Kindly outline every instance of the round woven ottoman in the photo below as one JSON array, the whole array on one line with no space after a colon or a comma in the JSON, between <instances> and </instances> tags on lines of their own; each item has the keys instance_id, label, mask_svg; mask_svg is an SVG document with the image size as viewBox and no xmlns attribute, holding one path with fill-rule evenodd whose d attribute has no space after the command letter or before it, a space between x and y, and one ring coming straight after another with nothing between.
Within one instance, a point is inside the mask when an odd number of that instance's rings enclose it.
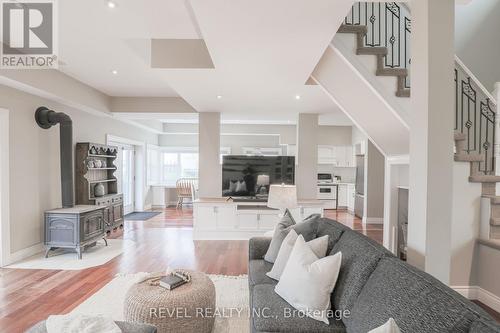
<instances>
[{"instance_id":1,"label":"round woven ottoman","mask_svg":"<svg viewBox=\"0 0 500 333\"><path fill-rule=\"evenodd\" d=\"M130 322L145 323L153 325L157 327L158 333L177 332L211 332L214 324L215 300L215 286L208 276L200 272L188 271L191 275L191 281L173 290L168 290L159 286L152 286L147 280L133 285L127 292L124 305L124 316L126 321Z\"/></svg>"}]
</instances>

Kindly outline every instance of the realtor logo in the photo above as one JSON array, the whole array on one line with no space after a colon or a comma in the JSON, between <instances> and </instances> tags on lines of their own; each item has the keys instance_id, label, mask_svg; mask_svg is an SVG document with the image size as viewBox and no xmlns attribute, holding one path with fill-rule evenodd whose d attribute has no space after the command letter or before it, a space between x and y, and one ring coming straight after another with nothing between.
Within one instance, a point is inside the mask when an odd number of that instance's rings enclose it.
<instances>
[{"instance_id":1,"label":"realtor logo","mask_svg":"<svg viewBox=\"0 0 500 333\"><path fill-rule=\"evenodd\" d=\"M56 41L55 3L51 0L27 1L11 1L3 0L1 5L2 11L1 15L2 19L2 37L1 68L37 69L57 68Z\"/></svg>"}]
</instances>

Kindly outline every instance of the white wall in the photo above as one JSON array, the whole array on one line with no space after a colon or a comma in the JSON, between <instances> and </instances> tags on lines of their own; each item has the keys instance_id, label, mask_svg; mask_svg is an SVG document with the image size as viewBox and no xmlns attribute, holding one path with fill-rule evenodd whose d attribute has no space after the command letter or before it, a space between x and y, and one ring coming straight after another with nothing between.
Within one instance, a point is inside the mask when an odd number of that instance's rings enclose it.
<instances>
[{"instance_id":1,"label":"white wall","mask_svg":"<svg viewBox=\"0 0 500 333\"><path fill-rule=\"evenodd\" d=\"M39 128L34 119L35 108L44 105L54 110L67 113L73 119L73 128L74 142L89 142L106 143L106 133L135 140L154 144L158 144L158 136L106 116L97 116L4 86L0 86L0 107L10 110L10 227L11 253L38 246L43 240L43 211L61 206L59 152L59 127L46 130Z\"/></svg>"},{"instance_id":2,"label":"white wall","mask_svg":"<svg viewBox=\"0 0 500 333\"><path fill-rule=\"evenodd\" d=\"M279 136L279 144L287 145L296 145L296 125L277 125L255 124L221 124L221 140L225 141L232 140L231 134L252 134L263 135L264 137ZM190 146L197 146L197 140L195 136L198 131L198 124L181 124L165 123L162 128L167 134L160 136L160 145L171 146L182 146L184 144ZM321 125L318 128L318 145L350 145L352 141L352 132L354 127L350 126L343 126ZM256 141L260 139L248 139Z\"/></svg>"},{"instance_id":3,"label":"white wall","mask_svg":"<svg viewBox=\"0 0 500 333\"><path fill-rule=\"evenodd\" d=\"M455 51L458 56L480 81L491 93L494 89L494 83L500 81L500 67L499 63L500 55L500 43L498 34L500 30L500 2L497 0L476 0L464 5L456 5L455 30Z\"/></svg>"},{"instance_id":4,"label":"white wall","mask_svg":"<svg viewBox=\"0 0 500 333\"><path fill-rule=\"evenodd\" d=\"M231 154L235 155L243 153L243 148L246 147L278 148L281 148L280 143L279 136L273 135L221 135L220 142L221 147L231 147ZM159 145L167 147L198 147L198 136L193 134L168 134L168 135L159 135Z\"/></svg>"},{"instance_id":5,"label":"white wall","mask_svg":"<svg viewBox=\"0 0 500 333\"><path fill-rule=\"evenodd\" d=\"M367 182L367 191L365 192L366 200L365 218L367 223L381 223L384 215L384 188L385 166L385 158L379 150L368 140L366 160L366 168L367 176L365 181Z\"/></svg>"},{"instance_id":6,"label":"white wall","mask_svg":"<svg viewBox=\"0 0 500 333\"><path fill-rule=\"evenodd\" d=\"M474 255L476 240L479 235L480 217L481 183L472 183L467 180L470 174L470 163L464 162L455 162L453 166L453 203L451 236L451 263L450 284L456 286L467 286L471 285L471 277L473 270Z\"/></svg>"}]
</instances>

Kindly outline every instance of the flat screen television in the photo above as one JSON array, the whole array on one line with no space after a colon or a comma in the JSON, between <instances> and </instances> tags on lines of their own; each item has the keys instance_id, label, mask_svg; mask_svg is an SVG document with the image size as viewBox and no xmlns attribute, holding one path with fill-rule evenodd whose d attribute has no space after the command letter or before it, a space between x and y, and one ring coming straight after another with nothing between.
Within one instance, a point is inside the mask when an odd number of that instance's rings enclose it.
<instances>
[{"instance_id":1,"label":"flat screen television","mask_svg":"<svg viewBox=\"0 0 500 333\"><path fill-rule=\"evenodd\" d=\"M228 155L223 157L222 174L222 190L223 196L242 197L267 197L269 190L270 184L294 184L295 174L295 157L291 156L258 156L236 155Z\"/></svg>"}]
</instances>

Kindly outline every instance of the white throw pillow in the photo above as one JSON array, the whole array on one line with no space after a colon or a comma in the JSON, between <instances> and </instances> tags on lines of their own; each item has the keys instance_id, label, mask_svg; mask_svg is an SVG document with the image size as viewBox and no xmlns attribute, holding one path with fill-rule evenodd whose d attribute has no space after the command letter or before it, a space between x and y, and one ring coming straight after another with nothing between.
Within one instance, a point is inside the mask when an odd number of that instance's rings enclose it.
<instances>
[{"instance_id":1,"label":"white throw pillow","mask_svg":"<svg viewBox=\"0 0 500 333\"><path fill-rule=\"evenodd\" d=\"M342 257L341 252L319 259L309 246L306 243L302 235L299 235L296 241L287 263L279 281L275 288L275 292L296 309L302 311L308 316L316 320L329 324L328 317L329 311L331 307L330 300L331 295L336 283L341 265Z\"/></svg>"},{"instance_id":2,"label":"white throw pillow","mask_svg":"<svg viewBox=\"0 0 500 333\"><path fill-rule=\"evenodd\" d=\"M276 259L272 268L270 272L266 273L267 276L275 280L279 280L281 276L292 251L295 243L299 235L292 229L285 238L282 243L280 248ZM328 235L327 235L314 239L306 243L316 255L319 259L325 257L328 246Z\"/></svg>"},{"instance_id":3,"label":"white throw pillow","mask_svg":"<svg viewBox=\"0 0 500 333\"><path fill-rule=\"evenodd\" d=\"M401 333L401 332L394 319L392 318L390 318L386 323L381 326L371 330L367 333Z\"/></svg>"}]
</instances>

